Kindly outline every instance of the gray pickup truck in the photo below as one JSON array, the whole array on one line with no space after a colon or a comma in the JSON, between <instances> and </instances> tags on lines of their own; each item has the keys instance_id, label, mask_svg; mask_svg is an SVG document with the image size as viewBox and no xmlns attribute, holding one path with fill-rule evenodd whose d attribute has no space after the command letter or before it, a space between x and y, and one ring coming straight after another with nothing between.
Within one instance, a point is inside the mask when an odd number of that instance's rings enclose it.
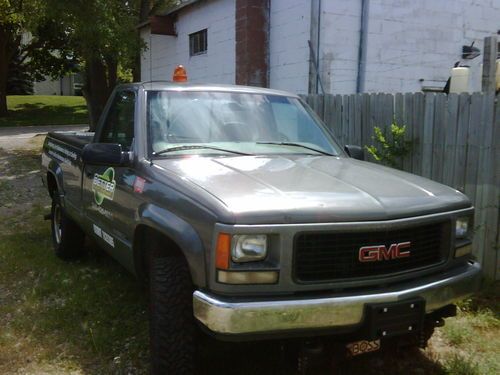
<instances>
[{"instance_id":1,"label":"gray pickup truck","mask_svg":"<svg viewBox=\"0 0 500 375\"><path fill-rule=\"evenodd\" d=\"M84 236L92 237L121 264L145 282L150 294L150 323L152 373L193 373L199 337L208 334L223 340L245 340L303 338L339 342L351 356L378 349L387 340L403 340L423 346L436 326L455 313L454 301L474 293L480 285L481 267L471 256L472 208L469 199L454 189L414 175L364 161L361 147L339 146L331 132L300 98L287 92L246 87L152 82L118 86L113 93L95 133L51 132L45 140L42 159L44 181L52 200L52 236L56 255L67 260L81 255Z\"/></svg>"}]
</instances>

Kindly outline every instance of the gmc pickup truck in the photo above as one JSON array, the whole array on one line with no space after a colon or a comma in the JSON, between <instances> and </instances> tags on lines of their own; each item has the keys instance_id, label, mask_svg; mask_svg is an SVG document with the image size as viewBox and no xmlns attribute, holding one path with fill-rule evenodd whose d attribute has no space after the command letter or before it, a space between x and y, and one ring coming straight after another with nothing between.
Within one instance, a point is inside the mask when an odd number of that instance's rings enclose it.
<instances>
[{"instance_id":1,"label":"gmc pickup truck","mask_svg":"<svg viewBox=\"0 0 500 375\"><path fill-rule=\"evenodd\" d=\"M480 285L481 267L471 256L472 208L469 199L456 190L424 178L364 161L362 147L339 145L332 133L298 96L285 92L239 86L197 85L185 83L148 82L118 86L113 93L95 132L52 132L46 137L42 158L44 182L52 199L51 221L53 243L56 255L67 260L81 255L84 236L89 236L148 286L149 298L152 373L157 374L194 373L198 338L208 334L221 340L303 339L339 342L350 356L378 349L387 340L401 340L424 347L434 328L455 312L454 302L475 292Z\"/></svg>"}]
</instances>

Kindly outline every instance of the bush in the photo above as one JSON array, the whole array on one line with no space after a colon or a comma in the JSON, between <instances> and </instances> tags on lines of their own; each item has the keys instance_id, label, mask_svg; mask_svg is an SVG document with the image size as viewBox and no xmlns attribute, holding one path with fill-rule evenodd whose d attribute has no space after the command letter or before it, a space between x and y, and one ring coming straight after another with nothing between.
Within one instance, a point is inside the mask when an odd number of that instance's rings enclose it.
<instances>
[{"instance_id":1,"label":"bush","mask_svg":"<svg viewBox=\"0 0 500 375\"><path fill-rule=\"evenodd\" d=\"M404 157L410 154L412 142L405 139L406 128L405 124L400 126L393 122L389 127L383 130L379 127L374 127L375 135L371 138L375 141L376 145L365 146L366 150L373 156L376 161L394 168L400 168Z\"/></svg>"}]
</instances>

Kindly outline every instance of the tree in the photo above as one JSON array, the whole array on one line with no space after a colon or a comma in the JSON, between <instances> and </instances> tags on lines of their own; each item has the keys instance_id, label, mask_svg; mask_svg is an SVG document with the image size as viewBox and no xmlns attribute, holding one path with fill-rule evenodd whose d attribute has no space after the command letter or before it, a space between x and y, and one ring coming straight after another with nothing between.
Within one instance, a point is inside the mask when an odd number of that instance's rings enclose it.
<instances>
[{"instance_id":1,"label":"tree","mask_svg":"<svg viewBox=\"0 0 500 375\"><path fill-rule=\"evenodd\" d=\"M8 66L8 72L6 89L7 95L28 95L33 94L33 76L30 72L28 65L22 58L21 49L20 47L18 50L14 52Z\"/></svg>"},{"instance_id":2,"label":"tree","mask_svg":"<svg viewBox=\"0 0 500 375\"><path fill-rule=\"evenodd\" d=\"M46 13L47 19L53 20L49 25L57 25L60 29L59 38L54 38L59 42L50 47L51 42L45 45L45 49L52 49L53 53L66 58L66 62L70 61L74 65L80 66L84 79L83 94L87 102L90 120L90 128L94 129L100 117L108 98L118 81L118 70L128 70L137 72L137 59L143 46L136 28L141 19L154 12L177 2L172 0L77 0L70 1L45 0L47 4ZM39 33L37 38L44 39L47 33ZM61 40L66 38L68 40L61 45ZM58 33L48 33L54 37ZM54 64L60 68L63 64Z\"/></svg>"},{"instance_id":3,"label":"tree","mask_svg":"<svg viewBox=\"0 0 500 375\"><path fill-rule=\"evenodd\" d=\"M136 34L135 29L137 18L137 10L133 1L123 0L75 0L71 1L45 0L46 6L44 27L49 28L50 33L37 32L36 39L42 43L44 51L50 50L54 61L48 64L41 56L33 55L33 63L38 71L54 76L78 67L83 74L84 81L83 92L89 112L90 128L94 129L110 94L117 83L119 66L126 67L131 66L135 55L135 51L141 48L140 41Z\"/></svg>"},{"instance_id":4,"label":"tree","mask_svg":"<svg viewBox=\"0 0 500 375\"><path fill-rule=\"evenodd\" d=\"M81 71L84 80L83 91L89 112L90 128L94 130L108 98L118 81L119 73L125 71L135 72L137 77L140 52L143 46L136 28L140 21L156 11L179 2L174 0L74 0L70 1L50 0L0 0L0 116L7 113L5 94L5 87L8 71L7 62L12 59L13 53L19 46L23 49L20 60L26 63L35 78L40 79L47 75L57 79L68 72ZM29 43L21 46L21 34L29 30L31 38Z\"/></svg>"},{"instance_id":5,"label":"tree","mask_svg":"<svg viewBox=\"0 0 500 375\"><path fill-rule=\"evenodd\" d=\"M8 115L6 100L7 92L32 92L32 79L44 79L43 73L46 69L38 69L44 66L50 66L50 73L57 71L63 72L68 70L71 65L65 59L52 55L50 51L43 48L46 40L57 39L56 34L60 38L61 34L52 26L48 22L45 14L46 0L0 0L0 117ZM34 56L38 56L38 60L45 63L38 66L33 59ZM37 33L44 36L37 39ZM65 45L61 41L60 45Z\"/></svg>"},{"instance_id":6,"label":"tree","mask_svg":"<svg viewBox=\"0 0 500 375\"><path fill-rule=\"evenodd\" d=\"M7 91L7 83L9 71L9 66L15 53L19 51L21 56L25 51L20 51L22 44L22 32L32 27L38 22L38 15L37 11L39 0L0 0L0 117L8 115L6 99ZM20 57L21 61L22 64L22 57Z\"/></svg>"}]
</instances>

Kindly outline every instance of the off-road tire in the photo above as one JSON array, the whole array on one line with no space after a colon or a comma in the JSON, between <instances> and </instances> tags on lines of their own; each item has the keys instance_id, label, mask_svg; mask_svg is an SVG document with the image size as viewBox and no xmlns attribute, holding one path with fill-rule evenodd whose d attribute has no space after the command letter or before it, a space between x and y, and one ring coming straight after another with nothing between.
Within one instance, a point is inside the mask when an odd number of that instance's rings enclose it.
<instances>
[{"instance_id":1,"label":"off-road tire","mask_svg":"<svg viewBox=\"0 0 500 375\"><path fill-rule=\"evenodd\" d=\"M191 375L195 373L196 361L196 330L193 313L192 300L192 294L193 288L187 263L182 256L158 256L152 255L149 262L149 276L150 298L149 304L150 316L150 332L151 374L156 375Z\"/></svg>"},{"instance_id":2,"label":"off-road tire","mask_svg":"<svg viewBox=\"0 0 500 375\"><path fill-rule=\"evenodd\" d=\"M79 225L66 215L65 211L61 205L59 196L57 191L53 193L51 213L51 230L53 246L56 256L64 260L70 260L75 259L83 255L84 251L84 241L85 235Z\"/></svg>"}]
</instances>

